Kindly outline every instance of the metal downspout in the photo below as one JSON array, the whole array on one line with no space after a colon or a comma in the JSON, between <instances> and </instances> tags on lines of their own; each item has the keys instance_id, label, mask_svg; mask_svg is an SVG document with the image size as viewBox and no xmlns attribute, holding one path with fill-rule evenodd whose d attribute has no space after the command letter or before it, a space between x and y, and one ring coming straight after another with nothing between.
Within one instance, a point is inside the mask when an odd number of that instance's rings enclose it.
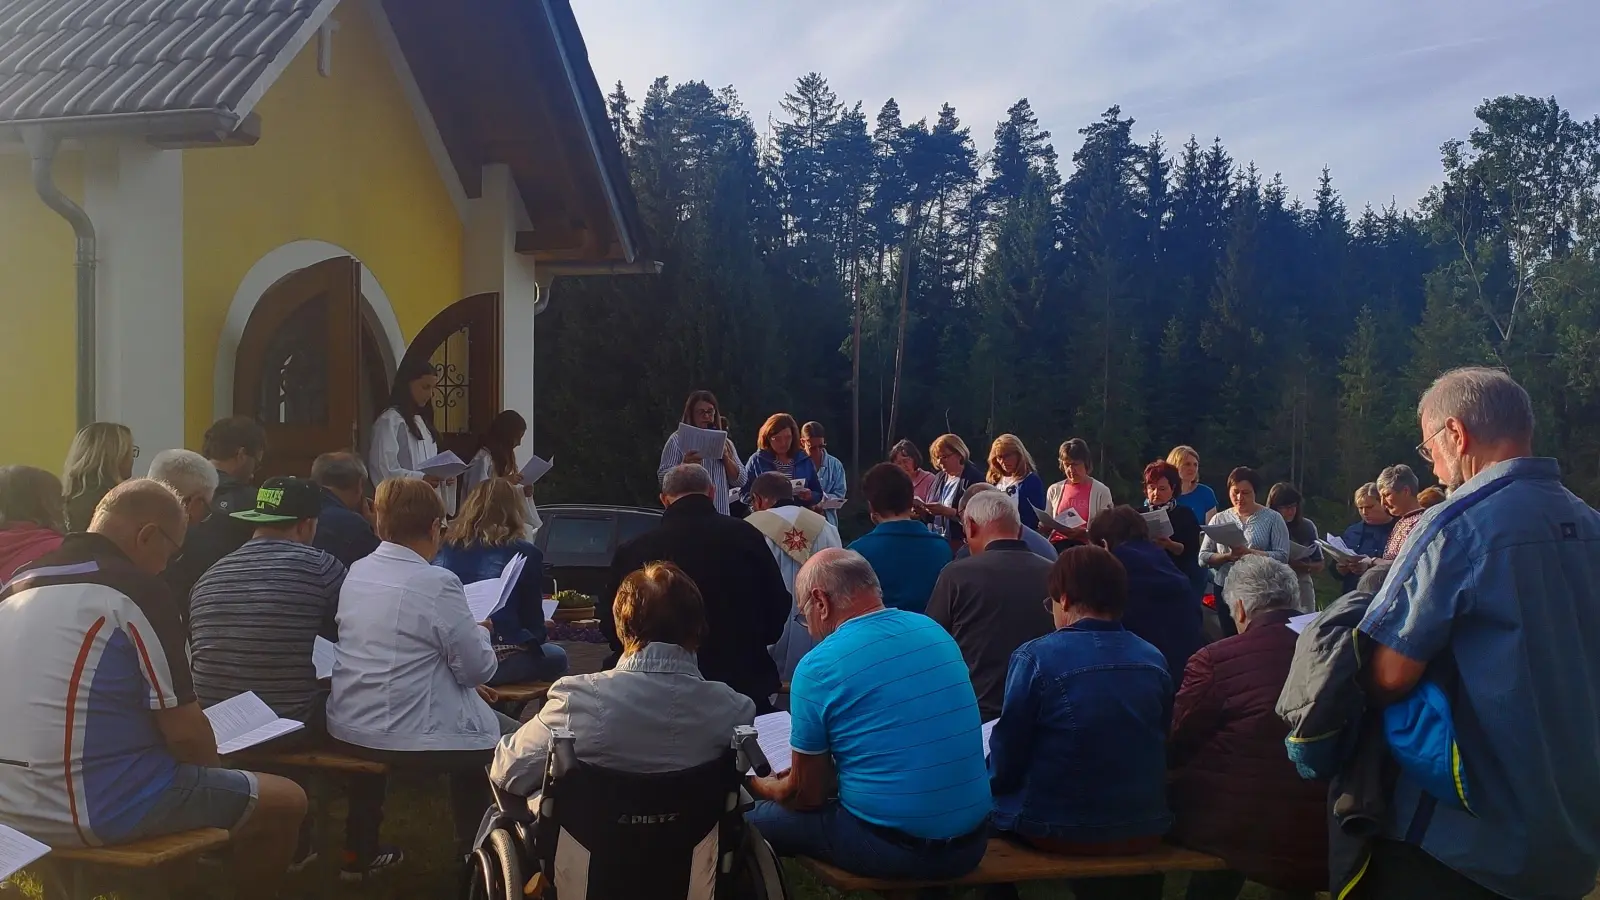
<instances>
[{"instance_id":1,"label":"metal downspout","mask_svg":"<svg viewBox=\"0 0 1600 900\"><path fill-rule=\"evenodd\" d=\"M32 177L37 194L46 205L67 220L76 236L76 329L77 347L76 370L77 389L76 393L77 421L80 429L97 418L96 392L96 356L97 352L96 319L97 238L94 226L86 212L60 190L53 177L53 164L60 141L41 126L24 128L23 137L30 154Z\"/></svg>"}]
</instances>

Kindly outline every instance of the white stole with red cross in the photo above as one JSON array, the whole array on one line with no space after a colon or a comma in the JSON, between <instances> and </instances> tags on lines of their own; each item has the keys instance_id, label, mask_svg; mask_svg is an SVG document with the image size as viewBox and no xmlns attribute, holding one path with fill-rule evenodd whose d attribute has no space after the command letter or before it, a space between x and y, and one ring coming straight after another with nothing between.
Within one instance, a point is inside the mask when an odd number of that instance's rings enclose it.
<instances>
[{"instance_id":1,"label":"white stole with red cross","mask_svg":"<svg viewBox=\"0 0 1600 900\"><path fill-rule=\"evenodd\" d=\"M812 554L815 543L828 524L824 517L803 507L794 506L776 508L753 513L744 520L758 529L770 541L798 564L804 564Z\"/></svg>"}]
</instances>

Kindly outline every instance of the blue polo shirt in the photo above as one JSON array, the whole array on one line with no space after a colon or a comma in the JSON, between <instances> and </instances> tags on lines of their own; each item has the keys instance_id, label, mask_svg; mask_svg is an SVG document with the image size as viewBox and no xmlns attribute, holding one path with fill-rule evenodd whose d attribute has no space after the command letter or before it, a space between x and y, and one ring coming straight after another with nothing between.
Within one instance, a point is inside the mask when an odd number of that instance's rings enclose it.
<instances>
[{"instance_id":1,"label":"blue polo shirt","mask_svg":"<svg viewBox=\"0 0 1600 900\"><path fill-rule=\"evenodd\" d=\"M1435 802L1403 775L1396 789L1385 836L1414 843L1451 868L1492 891L1517 900L1581 897L1593 889L1600 858L1600 533L1600 515L1563 487L1556 459L1521 458L1493 465L1460 487L1447 502L1428 510L1412 532L1360 628L1374 639L1412 659L1427 662L1452 657L1460 679L1452 704L1462 765L1472 790L1472 815Z\"/></svg>"},{"instance_id":2,"label":"blue polo shirt","mask_svg":"<svg viewBox=\"0 0 1600 900\"><path fill-rule=\"evenodd\" d=\"M880 522L872 531L853 542L849 547L869 561L881 584L885 606L917 613L924 612L940 572L953 559L948 542L914 519Z\"/></svg>"},{"instance_id":3,"label":"blue polo shirt","mask_svg":"<svg viewBox=\"0 0 1600 900\"><path fill-rule=\"evenodd\" d=\"M831 754L837 769L840 805L857 818L925 839L947 839L971 833L987 819L991 802L978 707L967 668L956 642L933 619L900 610L886 609L848 620L803 657L791 684L791 746L797 754Z\"/></svg>"}]
</instances>

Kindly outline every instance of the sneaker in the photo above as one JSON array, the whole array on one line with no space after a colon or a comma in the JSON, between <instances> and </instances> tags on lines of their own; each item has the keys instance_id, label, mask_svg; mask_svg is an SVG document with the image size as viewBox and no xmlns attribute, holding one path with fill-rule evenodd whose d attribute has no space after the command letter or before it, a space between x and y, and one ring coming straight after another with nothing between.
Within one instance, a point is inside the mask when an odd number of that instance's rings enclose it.
<instances>
[{"instance_id":1,"label":"sneaker","mask_svg":"<svg viewBox=\"0 0 1600 900\"><path fill-rule=\"evenodd\" d=\"M353 853L347 851L344 856L344 860L339 876L341 881L352 883L361 882L373 877L386 870L391 869L403 863L405 858L403 851L396 847L388 845L380 845L376 854L363 865L358 862Z\"/></svg>"},{"instance_id":2,"label":"sneaker","mask_svg":"<svg viewBox=\"0 0 1600 900\"><path fill-rule=\"evenodd\" d=\"M307 843L297 848L295 855L287 870L289 874L297 874L308 868L320 858L314 846Z\"/></svg>"}]
</instances>

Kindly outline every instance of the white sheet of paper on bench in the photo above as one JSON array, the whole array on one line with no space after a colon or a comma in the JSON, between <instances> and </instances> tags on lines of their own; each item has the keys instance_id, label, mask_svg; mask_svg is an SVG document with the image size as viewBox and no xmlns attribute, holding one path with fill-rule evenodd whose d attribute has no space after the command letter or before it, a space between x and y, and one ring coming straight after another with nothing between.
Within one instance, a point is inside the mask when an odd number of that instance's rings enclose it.
<instances>
[{"instance_id":1,"label":"white sheet of paper on bench","mask_svg":"<svg viewBox=\"0 0 1600 900\"><path fill-rule=\"evenodd\" d=\"M774 774L788 770L792 763L792 751L790 743L791 721L789 712L780 711L756 717L753 724L758 733L758 742L770 765Z\"/></svg>"},{"instance_id":2,"label":"white sheet of paper on bench","mask_svg":"<svg viewBox=\"0 0 1600 900\"><path fill-rule=\"evenodd\" d=\"M1083 527L1086 523L1074 508L1069 507L1058 517L1052 516L1044 510L1036 506L1032 506L1040 524L1047 526L1054 531L1064 533L1074 529Z\"/></svg>"},{"instance_id":3,"label":"white sheet of paper on bench","mask_svg":"<svg viewBox=\"0 0 1600 900\"><path fill-rule=\"evenodd\" d=\"M1174 533L1168 510L1164 509L1142 512L1141 516L1147 524L1150 538L1154 539L1171 538Z\"/></svg>"},{"instance_id":4,"label":"white sheet of paper on bench","mask_svg":"<svg viewBox=\"0 0 1600 900\"><path fill-rule=\"evenodd\" d=\"M504 606L515 586L525 564L527 558L518 554L509 561L498 578L488 579L470 584L464 587L468 605L474 621L481 622L486 621Z\"/></svg>"},{"instance_id":5,"label":"white sheet of paper on bench","mask_svg":"<svg viewBox=\"0 0 1600 900\"><path fill-rule=\"evenodd\" d=\"M331 678L338 653L338 645L318 635L314 640L312 657L317 679L322 680Z\"/></svg>"},{"instance_id":6,"label":"white sheet of paper on bench","mask_svg":"<svg viewBox=\"0 0 1600 900\"><path fill-rule=\"evenodd\" d=\"M724 457L728 436L726 431L703 429L681 422L676 433L680 450L686 455L691 452L699 453L701 457L701 464L709 468Z\"/></svg>"},{"instance_id":7,"label":"white sheet of paper on bench","mask_svg":"<svg viewBox=\"0 0 1600 900\"><path fill-rule=\"evenodd\" d=\"M50 852L51 848L7 826L0 825L0 879L6 878Z\"/></svg>"},{"instance_id":8,"label":"white sheet of paper on bench","mask_svg":"<svg viewBox=\"0 0 1600 900\"><path fill-rule=\"evenodd\" d=\"M422 462L417 466L417 470L440 479L450 479L466 471L468 467L453 451L446 451Z\"/></svg>"},{"instance_id":9,"label":"white sheet of paper on bench","mask_svg":"<svg viewBox=\"0 0 1600 900\"><path fill-rule=\"evenodd\" d=\"M1230 522L1226 522L1219 524L1203 525L1201 530L1216 543L1226 548L1235 549L1241 549L1248 546L1248 542L1242 530L1237 524Z\"/></svg>"},{"instance_id":10,"label":"white sheet of paper on bench","mask_svg":"<svg viewBox=\"0 0 1600 900\"><path fill-rule=\"evenodd\" d=\"M982 742L984 757L987 759L989 755L992 734L998 719L982 723L981 730Z\"/></svg>"},{"instance_id":11,"label":"white sheet of paper on bench","mask_svg":"<svg viewBox=\"0 0 1600 900\"><path fill-rule=\"evenodd\" d=\"M553 468L553 457L548 461L534 454L521 470L524 485L531 485L536 483Z\"/></svg>"},{"instance_id":12,"label":"white sheet of paper on bench","mask_svg":"<svg viewBox=\"0 0 1600 900\"><path fill-rule=\"evenodd\" d=\"M304 723L292 720L278 718L268 706L253 692L246 692L203 710L215 733L219 755L228 755L304 728Z\"/></svg>"},{"instance_id":13,"label":"white sheet of paper on bench","mask_svg":"<svg viewBox=\"0 0 1600 900\"><path fill-rule=\"evenodd\" d=\"M1318 617L1319 613L1308 613L1296 616L1288 620L1287 625L1290 630L1297 634L1303 633L1306 627Z\"/></svg>"}]
</instances>

